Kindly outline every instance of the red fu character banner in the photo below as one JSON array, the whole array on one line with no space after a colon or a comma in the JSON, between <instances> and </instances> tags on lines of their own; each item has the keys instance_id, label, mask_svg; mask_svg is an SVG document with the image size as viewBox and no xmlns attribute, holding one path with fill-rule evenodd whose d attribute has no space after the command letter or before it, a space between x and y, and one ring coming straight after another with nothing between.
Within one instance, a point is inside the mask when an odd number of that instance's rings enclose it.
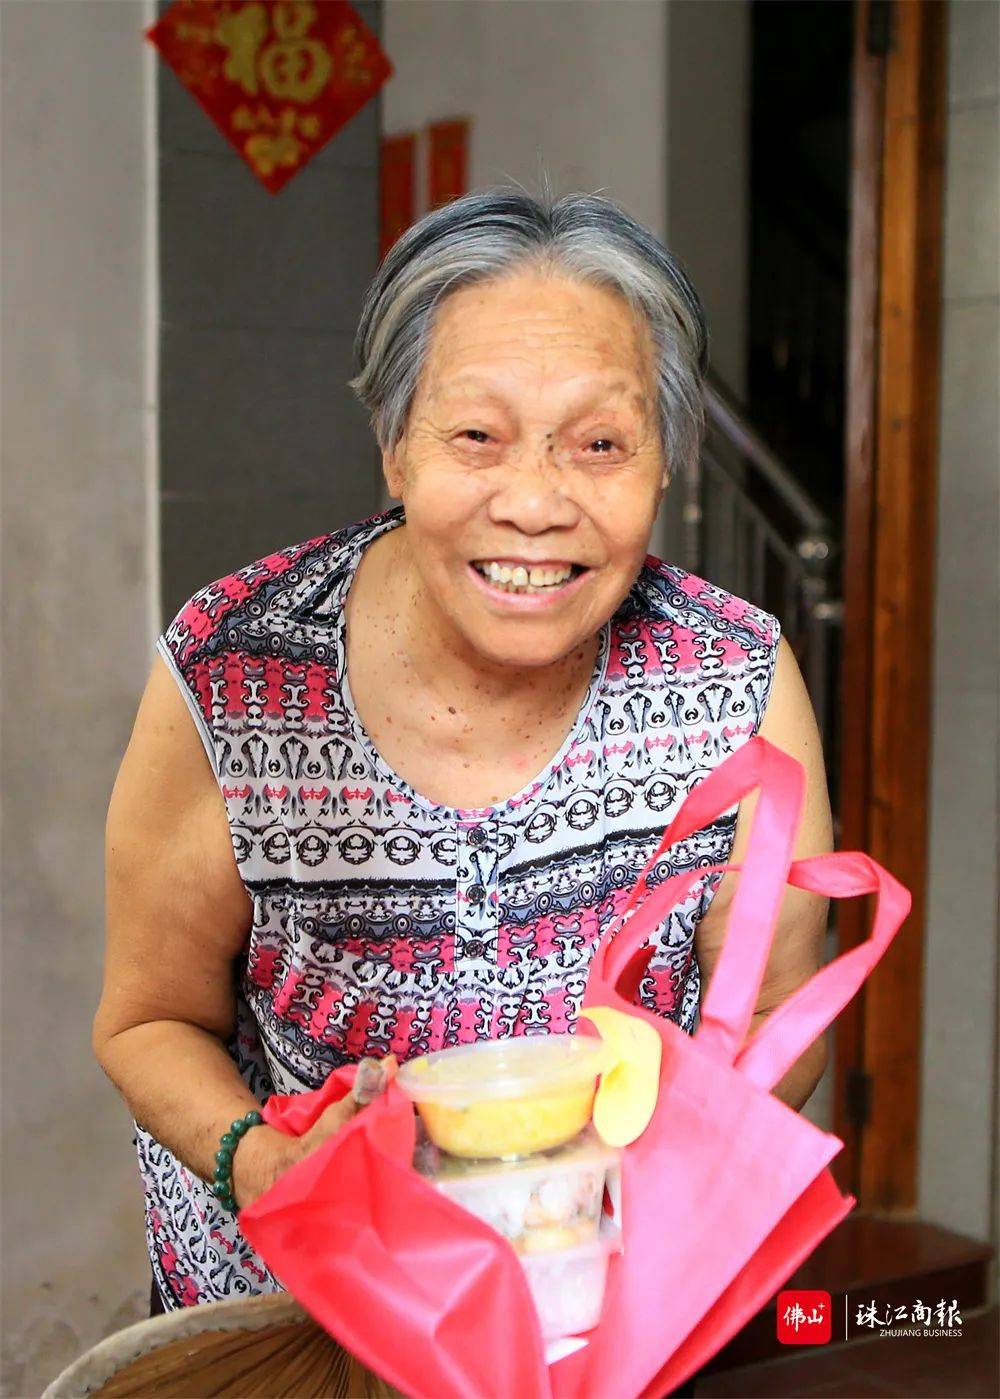
<instances>
[{"instance_id":1,"label":"red fu character banner","mask_svg":"<svg viewBox=\"0 0 1000 1399\"><path fill-rule=\"evenodd\" d=\"M376 93L393 70L377 39L346 0L248 0L177 0L146 34L178 77L270 192L277 193Z\"/></svg>"}]
</instances>

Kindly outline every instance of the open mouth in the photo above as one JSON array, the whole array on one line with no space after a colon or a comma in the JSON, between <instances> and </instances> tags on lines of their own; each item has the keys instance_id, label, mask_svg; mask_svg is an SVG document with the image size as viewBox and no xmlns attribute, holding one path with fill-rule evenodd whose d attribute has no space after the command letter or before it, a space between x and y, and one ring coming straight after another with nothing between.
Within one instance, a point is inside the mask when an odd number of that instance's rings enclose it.
<instances>
[{"instance_id":1,"label":"open mouth","mask_svg":"<svg viewBox=\"0 0 1000 1399\"><path fill-rule=\"evenodd\" d=\"M576 564L552 564L534 565L500 562L489 560L472 560L471 567L492 586L511 593L524 595L554 593L565 587L587 570L583 566Z\"/></svg>"}]
</instances>

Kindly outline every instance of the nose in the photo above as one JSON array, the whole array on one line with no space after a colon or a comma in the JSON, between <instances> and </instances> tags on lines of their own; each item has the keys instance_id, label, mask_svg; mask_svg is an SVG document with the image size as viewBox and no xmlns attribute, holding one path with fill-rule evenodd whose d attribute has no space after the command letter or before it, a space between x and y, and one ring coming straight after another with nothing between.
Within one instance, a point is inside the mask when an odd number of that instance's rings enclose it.
<instances>
[{"instance_id":1,"label":"nose","mask_svg":"<svg viewBox=\"0 0 1000 1399\"><path fill-rule=\"evenodd\" d=\"M490 498L488 507L491 523L511 526L526 535L536 536L550 530L572 529L581 519L582 511L567 490L569 473L555 464L545 448L524 455L526 459L510 462L497 489Z\"/></svg>"}]
</instances>

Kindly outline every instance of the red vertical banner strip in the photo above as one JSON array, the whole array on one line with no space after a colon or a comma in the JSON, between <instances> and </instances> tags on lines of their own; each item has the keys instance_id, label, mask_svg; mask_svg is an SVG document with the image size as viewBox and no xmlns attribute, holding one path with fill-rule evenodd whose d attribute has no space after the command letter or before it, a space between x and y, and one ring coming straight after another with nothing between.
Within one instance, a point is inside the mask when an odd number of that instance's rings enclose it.
<instances>
[{"instance_id":1,"label":"red vertical banner strip","mask_svg":"<svg viewBox=\"0 0 1000 1399\"><path fill-rule=\"evenodd\" d=\"M449 202L468 191L468 143L470 122L466 119L452 119L431 123L428 128L428 209L433 209Z\"/></svg>"},{"instance_id":2,"label":"red vertical banner strip","mask_svg":"<svg viewBox=\"0 0 1000 1399\"><path fill-rule=\"evenodd\" d=\"M402 133L382 138L380 154L380 260L385 255L401 235L414 221L415 207L415 137L413 133Z\"/></svg>"}]
</instances>

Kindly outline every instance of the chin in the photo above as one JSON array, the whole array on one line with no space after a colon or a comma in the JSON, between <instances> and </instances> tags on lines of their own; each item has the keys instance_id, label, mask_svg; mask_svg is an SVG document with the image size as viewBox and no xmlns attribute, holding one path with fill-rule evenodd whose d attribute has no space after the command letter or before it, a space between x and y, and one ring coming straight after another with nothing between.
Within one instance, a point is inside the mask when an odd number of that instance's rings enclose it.
<instances>
[{"instance_id":1,"label":"chin","mask_svg":"<svg viewBox=\"0 0 1000 1399\"><path fill-rule=\"evenodd\" d=\"M527 636L500 639L494 631L485 630L476 634L468 634L469 642L482 657L492 665L505 666L514 669L537 668L541 669L561 661L580 641L574 638L531 638Z\"/></svg>"}]
</instances>

